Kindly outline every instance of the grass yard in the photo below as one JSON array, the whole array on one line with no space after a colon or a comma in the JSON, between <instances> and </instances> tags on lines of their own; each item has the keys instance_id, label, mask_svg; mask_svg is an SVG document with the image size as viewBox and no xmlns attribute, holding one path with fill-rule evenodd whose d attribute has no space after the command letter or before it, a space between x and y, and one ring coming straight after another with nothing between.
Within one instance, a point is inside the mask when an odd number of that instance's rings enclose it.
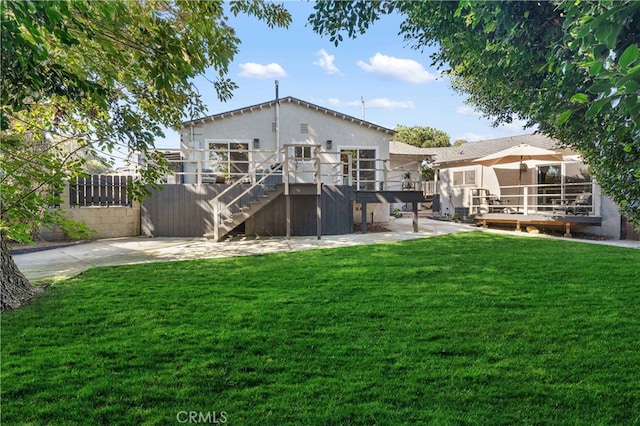
<instances>
[{"instance_id":1,"label":"grass yard","mask_svg":"<svg viewBox=\"0 0 640 426\"><path fill-rule=\"evenodd\" d=\"M177 424L195 421L235 425L373 425L430 424L475 425L562 424L581 425L640 424L640 251L557 240L465 233L392 244L320 250L252 257L100 268L55 285L29 307L2 315L2 424L110 424Z\"/></svg>"}]
</instances>

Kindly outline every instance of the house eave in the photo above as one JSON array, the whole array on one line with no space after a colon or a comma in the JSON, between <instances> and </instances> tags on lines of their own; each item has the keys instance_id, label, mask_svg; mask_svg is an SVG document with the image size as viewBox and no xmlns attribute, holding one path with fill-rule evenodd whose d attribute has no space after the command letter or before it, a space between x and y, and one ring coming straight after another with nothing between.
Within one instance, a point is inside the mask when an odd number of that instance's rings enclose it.
<instances>
[{"instance_id":1,"label":"house eave","mask_svg":"<svg viewBox=\"0 0 640 426\"><path fill-rule=\"evenodd\" d=\"M326 108L289 96L279 100L280 103L290 103L305 107L337 118L388 134L393 135L396 133L394 130L351 116ZM265 108L270 108L275 106L276 100L270 101L237 109L208 116L183 122L180 128L173 128L178 132L188 127L202 124L213 121L222 119L233 116L252 112L256 110L261 110Z\"/></svg>"}]
</instances>

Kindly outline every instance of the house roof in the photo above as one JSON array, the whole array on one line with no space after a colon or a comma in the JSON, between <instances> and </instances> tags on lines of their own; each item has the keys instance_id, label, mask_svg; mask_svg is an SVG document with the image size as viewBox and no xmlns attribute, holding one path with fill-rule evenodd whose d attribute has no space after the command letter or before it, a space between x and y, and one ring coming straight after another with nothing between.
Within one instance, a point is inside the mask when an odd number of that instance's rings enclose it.
<instances>
[{"instance_id":1,"label":"house roof","mask_svg":"<svg viewBox=\"0 0 640 426\"><path fill-rule=\"evenodd\" d=\"M443 147L421 148L396 141L390 141L390 154L397 155L404 155L432 157L436 164L462 162L466 162L489 155L520 144L526 144L547 149L560 149L561 147L559 142L542 134L527 134L517 136L487 140L467 143L459 146Z\"/></svg>"},{"instance_id":2,"label":"house roof","mask_svg":"<svg viewBox=\"0 0 640 426\"><path fill-rule=\"evenodd\" d=\"M295 104L353 123L387 133L392 135L396 132L391 129L351 116L323 107L289 96L279 99L280 104L285 103ZM190 125L203 124L208 121L214 121L237 115L248 113L266 108L270 108L275 106L276 100L270 101L229 111L220 113L197 119L183 122L182 127Z\"/></svg>"},{"instance_id":3,"label":"house roof","mask_svg":"<svg viewBox=\"0 0 640 426\"><path fill-rule=\"evenodd\" d=\"M537 147L548 149L560 149L560 142L545 135L536 133L482 141L470 142L456 147L436 148L436 163L444 163L473 160L520 144L526 144Z\"/></svg>"},{"instance_id":4,"label":"house roof","mask_svg":"<svg viewBox=\"0 0 640 426\"><path fill-rule=\"evenodd\" d=\"M424 156L433 156L437 154L439 148L422 148L407 144L402 142L396 141L390 141L389 148L390 154L399 155Z\"/></svg>"}]
</instances>

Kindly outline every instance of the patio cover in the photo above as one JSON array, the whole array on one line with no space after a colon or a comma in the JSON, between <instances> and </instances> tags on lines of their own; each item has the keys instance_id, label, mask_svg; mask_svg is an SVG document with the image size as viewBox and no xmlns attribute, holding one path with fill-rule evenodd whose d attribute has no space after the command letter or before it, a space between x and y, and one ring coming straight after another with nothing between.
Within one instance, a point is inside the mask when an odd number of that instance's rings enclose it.
<instances>
[{"instance_id":1,"label":"patio cover","mask_svg":"<svg viewBox=\"0 0 640 426\"><path fill-rule=\"evenodd\" d=\"M564 156L560 153L526 144L520 144L472 161L484 166L493 167L493 166L514 163L519 163L518 184L518 195L520 195L520 188L522 181L523 164L527 161L562 161Z\"/></svg>"},{"instance_id":2,"label":"patio cover","mask_svg":"<svg viewBox=\"0 0 640 426\"><path fill-rule=\"evenodd\" d=\"M553 151L525 144L521 144L472 161L474 162L489 167L497 165L513 163L522 163L525 161L563 161L563 154Z\"/></svg>"}]
</instances>

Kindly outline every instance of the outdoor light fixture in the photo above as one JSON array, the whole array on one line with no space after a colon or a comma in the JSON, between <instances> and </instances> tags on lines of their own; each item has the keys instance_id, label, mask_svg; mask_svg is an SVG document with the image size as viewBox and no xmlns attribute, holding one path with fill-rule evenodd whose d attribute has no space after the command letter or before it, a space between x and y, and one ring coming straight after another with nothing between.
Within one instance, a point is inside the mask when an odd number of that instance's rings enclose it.
<instances>
[{"instance_id":1,"label":"outdoor light fixture","mask_svg":"<svg viewBox=\"0 0 640 426\"><path fill-rule=\"evenodd\" d=\"M260 140L258 139L253 139L253 148L255 149L259 149L260 147Z\"/></svg>"},{"instance_id":2,"label":"outdoor light fixture","mask_svg":"<svg viewBox=\"0 0 640 426\"><path fill-rule=\"evenodd\" d=\"M332 140L327 140L326 142L326 146L327 150L332 150Z\"/></svg>"}]
</instances>

